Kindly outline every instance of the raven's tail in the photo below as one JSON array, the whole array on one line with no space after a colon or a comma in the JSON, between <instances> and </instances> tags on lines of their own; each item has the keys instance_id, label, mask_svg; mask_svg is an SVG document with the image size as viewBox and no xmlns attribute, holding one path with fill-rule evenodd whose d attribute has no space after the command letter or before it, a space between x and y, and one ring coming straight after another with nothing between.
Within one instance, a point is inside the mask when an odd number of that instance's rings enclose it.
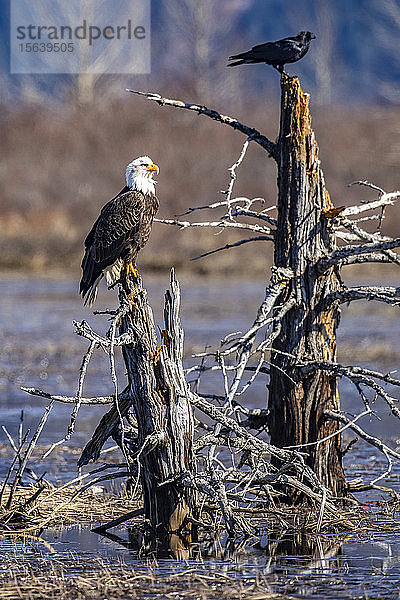
<instances>
[{"instance_id":1,"label":"raven's tail","mask_svg":"<svg viewBox=\"0 0 400 600\"><path fill-rule=\"evenodd\" d=\"M238 60L235 62L227 64L228 67L232 67L233 66L245 64L245 61L243 60ZM233 58L234 57L230 57L229 60L232 60Z\"/></svg>"},{"instance_id":2,"label":"raven's tail","mask_svg":"<svg viewBox=\"0 0 400 600\"><path fill-rule=\"evenodd\" d=\"M234 60L235 62L229 64L226 66L234 66L244 64L251 62L252 62L252 57L251 52L246 52L230 56L229 59L230 61Z\"/></svg>"}]
</instances>

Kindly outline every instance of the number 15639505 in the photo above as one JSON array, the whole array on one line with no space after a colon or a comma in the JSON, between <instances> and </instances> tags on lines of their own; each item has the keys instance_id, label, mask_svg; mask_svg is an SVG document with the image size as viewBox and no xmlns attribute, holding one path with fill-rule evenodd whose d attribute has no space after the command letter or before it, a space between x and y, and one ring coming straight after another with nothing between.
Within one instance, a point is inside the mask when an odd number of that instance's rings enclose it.
<instances>
[{"instance_id":1,"label":"number 15639505","mask_svg":"<svg viewBox=\"0 0 400 600\"><path fill-rule=\"evenodd\" d=\"M26 42L24 43L20 43L19 46L20 51L29 53L30 52L55 52L53 53L63 52L61 53L69 52L69 53L74 51L74 43L72 42L34 42Z\"/></svg>"}]
</instances>

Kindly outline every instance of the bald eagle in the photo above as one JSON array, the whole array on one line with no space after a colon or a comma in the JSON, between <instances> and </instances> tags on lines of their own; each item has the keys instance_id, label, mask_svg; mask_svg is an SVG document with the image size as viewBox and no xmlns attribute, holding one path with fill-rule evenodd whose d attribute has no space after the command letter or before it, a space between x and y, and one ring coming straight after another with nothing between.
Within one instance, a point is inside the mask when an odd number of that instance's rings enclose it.
<instances>
[{"instance_id":1,"label":"bald eagle","mask_svg":"<svg viewBox=\"0 0 400 600\"><path fill-rule=\"evenodd\" d=\"M155 195L155 182L152 175L159 172L158 166L154 164L149 157L144 156L136 159L126 167L126 186L112 199L105 205L85 240L85 252L82 262L82 277L80 283L80 293L84 299L84 304L92 305L96 299L98 284L104 275L109 286L120 280L122 268L127 273L136 273L136 258L138 253L148 241L154 216L158 209L159 203Z\"/></svg>"}]
</instances>

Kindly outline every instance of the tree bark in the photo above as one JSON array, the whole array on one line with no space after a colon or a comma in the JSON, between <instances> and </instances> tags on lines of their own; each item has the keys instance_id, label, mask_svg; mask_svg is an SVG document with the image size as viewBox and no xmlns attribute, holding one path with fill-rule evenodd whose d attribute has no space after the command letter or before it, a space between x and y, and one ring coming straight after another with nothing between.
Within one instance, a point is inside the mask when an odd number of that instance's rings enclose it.
<instances>
[{"instance_id":1,"label":"tree bark","mask_svg":"<svg viewBox=\"0 0 400 600\"><path fill-rule=\"evenodd\" d=\"M269 428L272 444L281 447L313 443L338 431L339 425L324 417L325 410L339 410L339 398L336 376L319 370L304 373L299 365L302 360L336 360L336 330L339 319L338 303L331 303L328 309L323 302L328 294L335 293L341 286L338 274L333 267L320 275L314 267L319 259L334 249L334 238L330 230L330 220L324 217L324 210L330 210L332 206L320 165L318 147L311 125L308 103L310 97L302 91L297 78L291 78L284 74L281 80L281 118L278 145L278 220L275 244L274 264L278 267L291 268L296 275L285 291L282 303L290 295L294 295L297 302L280 323L281 331L273 344L271 374L269 388ZM345 496L346 484L342 466L341 434L324 441L301 449L309 454L307 461L322 483L338 496Z\"/></svg>"},{"instance_id":2,"label":"tree bark","mask_svg":"<svg viewBox=\"0 0 400 600\"><path fill-rule=\"evenodd\" d=\"M139 453L133 459L140 462L141 481L143 492L145 513L152 530L152 545L158 552L184 548L191 540L191 526L188 520L195 510L196 500L194 493L179 482L184 473L195 471L193 448L194 421L182 364L183 350L183 331L180 326L179 317L180 291L172 270L171 275L171 289L166 292L164 309L165 329L162 333L163 345L158 348L151 307L148 303L145 291L129 277L125 282L122 294L134 292L133 307L122 319L120 333L134 332L135 343L123 346L123 355L127 369L130 394L138 426L138 443Z\"/></svg>"}]
</instances>

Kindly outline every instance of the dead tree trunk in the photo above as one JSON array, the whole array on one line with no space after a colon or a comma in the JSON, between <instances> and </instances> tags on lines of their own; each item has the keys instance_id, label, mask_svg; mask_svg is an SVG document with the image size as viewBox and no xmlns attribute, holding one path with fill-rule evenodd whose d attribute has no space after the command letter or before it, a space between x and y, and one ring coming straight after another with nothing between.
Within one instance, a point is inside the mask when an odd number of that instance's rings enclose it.
<instances>
[{"instance_id":1,"label":"dead tree trunk","mask_svg":"<svg viewBox=\"0 0 400 600\"><path fill-rule=\"evenodd\" d=\"M281 319L279 334L273 343L271 376L269 386L269 428L272 444L281 447L314 443L337 431L339 424L325 419L324 412L340 410L336 375L319 370L305 370L298 366L304 361L336 361L336 332L339 316L338 303L331 303L327 309L323 299L340 289L340 280L334 266L321 275L315 268L317 261L332 251L335 243L329 220L324 214L332 205L326 189L318 155L318 149L311 123L308 105L309 96L302 91L298 79L283 75L281 82L281 119L278 146L278 216L274 260L276 267L292 268L295 276L283 293L295 295L296 305ZM325 441L301 449L309 454L308 463L323 484L339 496L345 495L345 479L342 467L341 438L339 434Z\"/></svg>"},{"instance_id":2,"label":"dead tree trunk","mask_svg":"<svg viewBox=\"0 0 400 600\"><path fill-rule=\"evenodd\" d=\"M183 331L180 326L179 315L180 291L172 270L171 275L171 289L166 292L164 309L165 327L162 346L157 347L152 311L147 301L146 293L139 284L130 279L126 279L121 294L134 292L134 302L130 311L123 316L120 327L120 335L128 333L134 338L134 344L123 345L123 354L128 373L129 393L136 417L138 428L137 453L132 458L138 463L143 491L145 514L150 524L152 532L151 541L155 542L157 550L180 549L191 541L190 517L195 507L195 497L192 491L180 484L180 479L188 472L194 473L193 436L194 426L187 385L185 380L182 363L183 351Z\"/></svg>"}]
</instances>

